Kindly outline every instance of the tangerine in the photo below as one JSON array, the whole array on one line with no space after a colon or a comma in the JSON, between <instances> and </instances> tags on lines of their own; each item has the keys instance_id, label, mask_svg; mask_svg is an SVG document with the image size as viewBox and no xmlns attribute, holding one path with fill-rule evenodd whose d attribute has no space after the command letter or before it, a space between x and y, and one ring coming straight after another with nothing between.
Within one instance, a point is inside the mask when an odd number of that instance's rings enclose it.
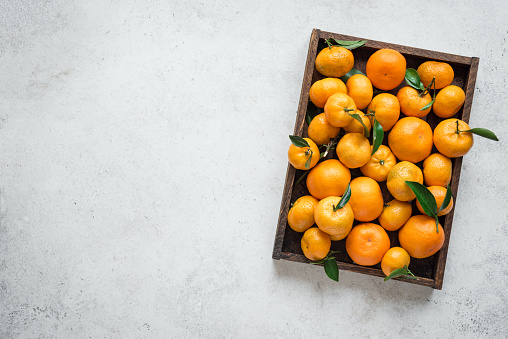
<instances>
[{"instance_id":1,"label":"tangerine","mask_svg":"<svg viewBox=\"0 0 508 339\"><path fill-rule=\"evenodd\" d=\"M330 46L332 47L327 47L320 51L316 58L315 62L316 70L320 73L328 77L334 77L338 78L344 75L350 71L353 67L354 63L354 58L353 53L349 50L345 48L337 46Z\"/></svg>"},{"instance_id":2,"label":"tangerine","mask_svg":"<svg viewBox=\"0 0 508 339\"><path fill-rule=\"evenodd\" d=\"M452 118L452 119L443 120L435 127L433 140L436 147L440 153L450 158L454 158L464 156L470 150L473 145L473 135L469 132L463 132L470 129L469 125L465 122L461 120Z\"/></svg>"},{"instance_id":3,"label":"tangerine","mask_svg":"<svg viewBox=\"0 0 508 339\"><path fill-rule=\"evenodd\" d=\"M292 229L297 232L303 232L310 228L315 222L314 219L314 210L319 201L315 198L309 195L305 196L302 196L293 203L291 208L288 213L288 223L291 228Z\"/></svg>"},{"instance_id":4,"label":"tangerine","mask_svg":"<svg viewBox=\"0 0 508 339\"><path fill-rule=\"evenodd\" d=\"M438 223L438 231L437 233L435 219L425 215L416 215L411 217L399 231L398 236L401 247L407 251L411 257L421 259L429 257L437 252L443 246L445 238L444 231L441 225Z\"/></svg>"},{"instance_id":5,"label":"tangerine","mask_svg":"<svg viewBox=\"0 0 508 339\"><path fill-rule=\"evenodd\" d=\"M316 165L320 158L320 153L319 149L315 143L309 138L303 138L309 145L309 147L299 147L291 144L288 151L288 159L291 165L297 169L306 170L312 168ZM310 166L307 168L305 165L308 160L311 156Z\"/></svg>"},{"instance_id":6,"label":"tangerine","mask_svg":"<svg viewBox=\"0 0 508 339\"><path fill-rule=\"evenodd\" d=\"M336 159L329 159L320 163L310 170L306 180L307 187L311 195L318 199L323 199L329 196L342 196L344 193L351 179L351 174L349 169Z\"/></svg>"},{"instance_id":7,"label":"tangerine","mask_svg":"<svg viewBox=\"0 0 508 339\"><path fill-rule=\"evenodd\" d=\"M388 144L393 153L400 160L409 161L415 163L422 161L429 156L432 150L433 142L432 130L429 124L424 120L414 117L405 117L407 118L400 119L391 130L388 137Z\"/></svg>"},{"instance_id":8,"label":"tangerine","mask_svg":"<svg viewBox=\"0 0 508 339\"><path fill-rule=\"evenodd\" d=\"M309 97L312 102L316 107L323 108L326 102L330 96L338 92L341 92L347 94L348 90L346 86L342 80L335 78L325 78L315 82L311 87L309 91Z\"/></svg>"},{"instance_id":9,"label":"tangerine","mask_svg":"<svg viewBox=\"0 0 508 339\"><path fill-rule=\"evenodd\" d=\"M371 223L363 223L354 227L346 238L346 251L353 261L358 265L369 266L378 264L390 247L390 240L385 230L379 225Z\"/></svg>"},{"instance_id":10,"label":"tangerine","mask_svg":"<svg viewBox=\"0 0 508 339\"><path fill-rule=\"evenodd\" d=\"M406 58L400 53L392 49L380 49L372 54L369 58L366 65L366 72L367 76L375 87L382 90L391 90L397 87L405 78L406 66Z\"/></svg>"}]
</instances>

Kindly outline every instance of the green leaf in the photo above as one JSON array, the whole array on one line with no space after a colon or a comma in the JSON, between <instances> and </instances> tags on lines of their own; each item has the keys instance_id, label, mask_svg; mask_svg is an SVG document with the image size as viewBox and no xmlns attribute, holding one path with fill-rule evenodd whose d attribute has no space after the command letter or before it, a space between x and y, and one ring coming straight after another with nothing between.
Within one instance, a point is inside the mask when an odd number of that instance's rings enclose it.
<instances>
[{"instance_id":1,"label":"green leaf","mask_svg":"<svg viewBox=\"0 0 508 339\"><path fill-rule=\"evenodd\" d=\"M371 154L372 155L377 152L377 151L382 143L384 138L384 132L382 127L380 123L374 118L373 135L373 148Z\"/></svg>"},{"instance_id":2,"label":"green leaf","mask_svg":"<svg viewBox=\"0 0 508 339\"><path fill-rule=\"evenodd\" d=\"M351 189L350 184L349 182L345 192L342 196L341 200L339 202L335 207L334 205L334 212L342 208L347 204L351 197Z\"/></svg>"},{"instance_id":3,"label":"green leaf","mask_svg":"<svg viewBox=\"0 0 508 339\"><path fill-rule=\"evenodd\" d=\"M289 135L289 137L293 145L294 145L297 147L310 147L310 146L307 141L303 138L298 136Z\"/></svg>"},{"instance_id":4,"label":"green leaf","mask_svg":"<svg viewBox=\"0 0 508 339\"><path fill-rule=\"evenodd\" d=\"M312 154L315 153L311 151L313 150L309 149L310 153L309 157L305 163L305 168L308 169L310 168L310 163L312 159Z\"/></svg>"},{"instance_id":5,"label":"green leaf","mask_svg":"<svg viewBox=\"0 0 508 339\"><path fill-rule=\"evenodd\" d=\"M451 188L449 182L447 186L447 190L445 196L445 197L442 204L437 213L438 214L447 207L450 202L450 201L452 197L452 193Z\"/></svg>"},{"instance_id":6,"label":"green leaf","mask_svg":"<svg viewBox=\"0 0 508 339\"><path fill-rule=\"evenodd\" d=\"M310 150L310 154L309 157L306 162L304 166L305 166L306 169L309 169L310 167L311 162L312 158L313 152L314 151Z\"/></svg>"},{"instance_id":7,"label":"green leaf","mask_svg":"<svg viewBox=\"0 0 508 339\"><path fill-rule=\"evenodd\" d=\"M339 280L339 274L338 265L336 259L332 257L329 257L325 259L324 264L324 268L325 272L329 278L333 280L338 282Z\"/></svg>"},{"instance_id":8,"label":"green leaf","mask_svg":"<svg viewBox=\"0 0 508 339\"><path fill-rule=\"evenodd\" d=\"M406 71L405 78L407 84L412 87L418 90L424 90L425 88L420 80L420 77L416 70L412 68L408 68Z\"/></svg>"},{"instance_id":9,"label":"green leaf","mask_svg":"<svg viewBox=\"0 0 508 339\"><path fill-rule=\"evenodd\" d=\"M350 41L341 40L335 39L330 39L328 40L333 40L338 46L351 50L365 45L366 40Z\"/></svg>"},{"instance_id":10,"label":"green leaf","mask_svg":"<svg viewBox=\"0 0 508 339\"><path fill-rule=\"evenodd\" d=\"M434 218L437 218L437 204L435 198L429 190L423 185L417 182L411 181L404 181L411 189L416 196L417 199L426 214Z\"/></svg>"},{"instance_id":11,"label":"green leaf","mask_svg":"<svg viewBox=\"0 0 508 339\"><path fill-rule=\"evenodd\" d=\"M435 99L432 100L432 101L420 109L420 111L423 111L431 107L435 101Z\"/></svg>"},{"instance_id":12,"label":"green leaf","mask_svg":"<svg viewBox=\"0 0 508 339\"><path fill-rule=\"evenodd\" d=\"M351 118L352 117L360 123L364 128L364 133L366 138L368 138L370 136L370 132L369 130L363 122L363 120L361 116L359 114L355 113L354 114L350 114Z\"/></svg>"},{"instance_id":13,"label":"green leaf","mask_svg":"<svg viewBox=\"0 0 508 339\"><path fill-rule=\"evenodd\" d=\"M356 74L360 74L365 75L364 73L358 70L353 68L347 73L343 76L339 78L344 82L345 83L346 83L348 79L352 76Z\"/></svg>"},{"instance_id":14,"label":"green leaf","mask_svg":"<svg viewBox=\"0 0 508 339\"><path fill-rule=\"evenodd\" d=\"M490 140L499 141L499 140L495 134L491 131L487 129L481 128L475 128L468 130L459 132L468 132L490 139Z\"/></svg>"},{"instance_id":15,"label":"green leaf","mask_svg":"<svg viewBox=\"0 0 508 339\"><path fill-rule=\"evenodd\" d=\"M417 279L409 269L408 269L406 265L404 268L395 269L395 270L391 272L388 276L384 278L384 282L393 278L402 277L410 279Z\"/></svg>"},{"instance_id":16,"label":"green leaf","mask_svg":"<svg viewBox=\"0 0 508 339\"><path fill-rule=\"evenodd\" d=\"M335 39L332 38L331 40L335 41L338 45L344 46L356 44L356 43L361 42L361 40L355 41L351 41Z\"/></svg>"},{"instance_id":17,"label":"green leaf","mask_svg":"<svg viewBox=\"0 0 508 339\"><path fill-rule=\"evenodd\" d=\"M320 109L313 104L312 101L309 100L306 113L306 117L305 118L308 125L310 125L310 124L314 117L320 114L321 113Z\"/></svg>"}]
</instances>

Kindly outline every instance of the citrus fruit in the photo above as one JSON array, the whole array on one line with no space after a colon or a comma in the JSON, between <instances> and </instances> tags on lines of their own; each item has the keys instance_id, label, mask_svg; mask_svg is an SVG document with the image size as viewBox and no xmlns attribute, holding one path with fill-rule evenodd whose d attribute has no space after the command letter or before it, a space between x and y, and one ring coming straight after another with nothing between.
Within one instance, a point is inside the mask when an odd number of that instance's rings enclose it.
<instances>
[{"instance_id":1,"label":"citrus fruit","mask_svg":"<svg viewBox=\"0 0 508 339\"><path fill-rule=\"evenodd\" d=\"M345 48L337 46L330 46L332 47L327 47L320 51L316 58L315 63L316 68L318 72L328 77L335 77L337 78L342 76L349 72L353 68L354 60L353 53L349 50Z\"/></svg>"},{"instance_id":2,"label":"citrus fruit","mask_svg":"<svg viewBox=\"0 0 508 339\"><path fill-rule=\"evenodd\" d=\"M360 168L363 175L371 178L379 182L385 181L391 168L396 164L396 158L388 147L384 145L380 145L377 151L373 154L368 162ZM371 152L373 147L371 146Z\"/></svg>"},{"instance_id":3,"label":"citrus fruit","mask_svg":"<svg viewBox=\"0 0 508 339\"><path fill-rule=\"evenodd\" d=\"M398 121L389 133L388 140L389 147L398 159L408 161L415 163L420 162L430 155L432 150L433 142L432 130L429 124L423 120L415 117L406 117Z\"/></svg>"},{"instance_id":4,"label":"citrus fruit","mask_svg":"<svg viewBox=\"0 0 508 339\"><path fill-rule=\"evenodd\" d=\"M376 119L382 126L384 131L390 130L395 124L398 120L400 116L400 105L397 97L391 94L387 93L381 93L374 97L368 107L367 112L374 114Z\"/></svg>"},{"instance_id":5,"label":"citrus fruit","mask_svg":"<svg viewBox=\"0 0 508 339\"><path fill-rule=\"evenodd\" d=\"M431 192L434 197L436 201L438 211L440 209L442 204L443 204L447 189L441 186L431 186L426 188ZM453 206L453 197L452 197L447 207L442 210L442 211L438 213L438 216L442 216L447 214L452 210ZM416 204L418 209L422 214L426 214L425 213L419 201L418 200Z\"/></svg>"},{"instance_id":6,"label":"citrus fruit","mask_svg":"<svg viewBox=\"0 0 508 339\"><path fill-rule=\"evenodd\" d=\"M306 230L302 237L301 242L301 247L304 255L310 260L315 261L320 260L326 257L330 250L331 245L331 241L329 235L318 228L313 227L307 230Z\"/></svg>"},{"instance_id":7,"label":"citrus fruit","mask_svg":"<svg viewBox=\"0 0 508 339\"><path fill-rule=\"evenodd\" d=\"M336 127L342 127L347 126L354 119L349 115L356 110L356 106L352 98L346 94L339 92L329 97L324 107L324 112L327 119L330 124Z\"/></svg>"},{"instance_id":8,"label":"citrus fruit","mask_svg":"<svg viewBox=\"0 0 508 339\"><path fill-rule=\"evenodd\" d=\"M365 130L363 126L360 122L355 119L353 119L353 121L342 129L348 133L359 133L363 135L365 134ZM371 123L369 118L361 111L360 110L356 110L356 111L350 113L359 114L364 124L370 132L371 127Z\"/></svg>"},{"instance_id":9,"label":"citrus fruit","mask_svg":"<svg viewBox=\"0 0 508 339\"><path fill-rule=\"evenodd\" d=\"M432 100L431 96L428 92L424 95L420 96L420 92L412 87L408 86L402 88L398 91L397 96L400 104L400 108L403 114L407 116L416 117L420 118L426 116L431 111L431 107L424 110L420 110L428 105Z\"/></svg>"},{"instance_id":10,"label":"citrus fruit","mask_svg":"<svg viewBox=\"0 0 508 339\"><path fill-rule=\"evenodd\" d=\"M416 215L411 217L399 231L398 236L401 247L405 249L409 254L412 257L420 259L426 258L434 254L441 248L444 243L445 238L444 231L440 224L438 226L439 231L437 233L435 219L425 215Z\"/></svg>"},{"instance_id":11,"label":"citrus fruit","mask_svg":"<svg viewBox=\"0 0 508 339\"><path fill-rule=\"evenodd\" d=\"M390 247L390 240L385 230L379 225L371 223L363 223L354 227L346 238L346 250L348 254L355 263L359 265L369 266L378 264Z\"/></svg>"},{"instance_id":12,"label":"citrus fruit","mask_svg":"<svg viewBox=\"0 0 508 339\"><path fill-rule=\"evenodd\" d=\"M308 134L311 139L318 145L328 144L329 140L334 138L340 133L340 128L331 125L327 122L324 112L314 117L308 127Z\"/></svg>"},{"instance_id":13,"label":"citrus fruit","mask_svg":"<svg viewBox=\"0 0 508 339\"><path fill-rule=\"evenodd\" d=\"M392 49L380 49L371 55L368 60L366 66L366 74L376 88L383 90L391 90L397 87L405 78L406 66L406 61L403 55Z\"/></svg>"},{"instance_id":14,"label":"citrus fruit","mask_svg":"<svg viewBox=\"0 0 508 339\"><path fill-rule=\"evenodd\" d=\"M425 159L423 163L423 173L426 186L441 186L446 187L451 180L452 172L452 164L451 159L439 153L434 153Z\"/></svg>"},{"instance_id":15,"label":"citrus fruit","mask_svg":"<svg viewBox=\"0 0 508 339\"><path fill-rule=\"evenodd\" d=\"M344 193L351 179L350 170L337 159L329 159L331 160L326 160L320 163L310 170L306 180L307 187L311 195L318 199L323 199L329 196L342 196Z\"/></svg>"},{"instance_id":16,"label":"citrus fruit","mask_svg":"<svg viewBox=\"0 0 508 339\"><path fill-rule=\"evenodd\" d=\"M371 221L377 218L383 210L383 196L379 184L373 179L366 177L357 177L351 181L351 197L349 201L354 215L354 219L363 222Z\"/></svg>"},{"instance_id":17,"label":"citrus fruit","mask_svg":"<svg viewBox=\"0 0 508 339\"><path fill-rule=\"evenodd\" d=\"M370 159L371 155L370 156L371 150L369 140L359 133L348 133L343 136L339 141L336 147L337 156L342 163L349 168L357 168L362 166L366 164Z\"/></svg>"},{"instance_id":18,"label":"citrus fruit","mask_svg":"<svg viewBox=\"0 0 508 339\"><path fill-rule=\"evenodd\" d=\"M347 94L353 99L358 109L363 109L367 107L371 101L373 96L373 89L371 81L365 75L361 74L355 74L348 79L346 83L347 90L348 90Z\"/></svg>"},{"instance_id":19,"label":"citrus fruit","mask_svg":"<svg viewBox=\"0 0 508 339\"><path fill-rule=\"evenodd\" d=\"M466 154L471 148L473 144L473 137L472 133L459 131L465 131L470 129L468 124L461 120L452 118L451 119L444 120L439 123L434 130L434 135L433 140L436 147L440 153L450 158L460 157Z\"/></svg>"},{"instance_id":20,"label":"citrus fruit","mask_svg":"<svg viewBox=\"0 0 508 339\"><path fill-rule=\"evenodd\" d=\"M290 146L288 152L288 159L291 165L297 169L304 170L310 169L316 165L320 158L320 152L316 144L309 138L302 138L306 140L310 147L298 147L292 144ZM310 156L311 158L310 166L307 169L305 166Z\"/></svg>"},{"instance_id":21,"label":"citrus fruit","mask_svg":"<svg viewBox=\"0 0 508 339\"><path fill-rule=\"evenodd\" d=\"M411 203L394 199L386 204L382 212L378 218L380 224L385 230L390 231L396 231L405 224L412 214L412 208Z\"/></svg>"},{"instance_id":22,"label":"citrus fruit","mask_svg":"<svg viewBox=\"0 0 508 339\"><path fill-rule=\"evenodd\" d=\"M346 237L351 230L354 220L353 210L348 202L343 208L334 210L337 205L340 201L342 197L330 196L319 201L314 211L314 218L317 226L324 232L334 235L334 240L340 240Z\"/></svg>"},{"instance_id":23,"label":"citrus fruit","mask_svg":"<svg viewBox=\"0 0 508 339\"><path fill-rule=\"evenodd\" d=\"M404 181L416 181L423 185L423 174L420 168L414 164L410 162L406 161L402 161L393 166L388 174L387 181L387 188L391 194L394 198L400 201L409 201L415 199L416 197L412 190L410 188Z\"/></svg>"},{"instance_id":24,"label":"citrus fruit","mask_svg":"<svg viewBox=\"0 0 508 339\"><path fill-rule=\"evenodd\" d=\"M441 89L451 84L454 78L454 72L452 67L448 63L432 61L428 61L423 63L418 67L417 71L420 76L420 79L426 88L430 84L433 78L435 77L435 89ZM434 88L432 85L431 88Z\"/></svg>"},{"instance_id":25,"label":"citrus fruit","mask_svg":"<svg viewBox=\"0 0 508 339\"><path fill-rule=\"evenodd\" d=\"M330 234L329 236L332 242L333 241L339 241L343 239L342 235L338 234L340 235L332 235Z\"/></svg>"},{"instance_id":26,"label":"citrus fruit","mask_svg":"<svg viewBox=\"0 0 508 339\"><path fill-rule=\"evenodd\" d=\"M381 264L381 268L383 272L386 276L390 275L395 269L403 268L408 266L410 262L410 257L406 250L400 247L391 247L385 254L382 259Z\"/></svg>"},{"instance_id":27,"label":"citrus fruit","mask_svg":"<svg viewBox=\"0 0 508 339\"><path fill-rule=\"evenodd\" d=\"M323 108L326 102L330 96L338 92L341 92L347 94L348 92L346 86L342 80L335 78L325 78L315 82L311 87L309 93L309 97L312 102L316 107Z\"/></svg>"},{"instance_id":28,"label":"citrus fruit","mask_svg":"<svg viewBox=\"0 0 508 339\"><path fill-rule=\"evenodd\" d=\"M456 114L460 109L463 105L465 100L465 94L462 88L453 85L449 85L440 90L436 96L435 101L433 105L433 111L438 117L445 118L449 118Z\"/></svg>"},{"instance_id":29,"label":"citrus fruit","mask_svg":"<svg viewBox=\"0 0 508 339\"><path fill-rule=\"evenodd\" d=\"M319 201L315 198L309 195L301 197L294 202L288 214L288 224L294 231L299 232L303 232L310 228L314 223L314 210Z\"/></svg>"}]
</instances>

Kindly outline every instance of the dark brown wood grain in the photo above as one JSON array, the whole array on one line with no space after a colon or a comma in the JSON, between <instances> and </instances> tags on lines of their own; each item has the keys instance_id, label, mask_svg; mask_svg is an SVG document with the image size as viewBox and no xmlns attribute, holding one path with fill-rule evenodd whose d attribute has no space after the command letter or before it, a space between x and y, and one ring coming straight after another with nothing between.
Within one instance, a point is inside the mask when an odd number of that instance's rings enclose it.
<instances>
[{"instance_id":1,"label":"dark brown wood grain","mask_svg":"<svg viewBox=\"0 0 508 339\"><path fill-rule=\"evenodd\" d=\"M402 53L406 59L408 68L417 68L423 61L432 60L448 62L454 69L455 77L452 84L463 88L466 94L466 99L463 107L454 117L469 122L479 60L478 58L461 56L404 46L322 31L314 29L311 36L296 120L294 134L307 137L307 125L305 121L305 116L308 109L322 111L309 102L308 94L311 84L324 77L314 68L315 59L319 51L326 47L325 39L332 38L343 40L367 40L366 45L353 51L355 58L355 68L365 73L365 66L370 55L380 48L392 48ZM295 169L288 164L273 252L273 258L305 263L311 263L302 253L300 245L301 233L297 233L287 226L287 216L291 203L297 200L301 196L309 194L304 180L296 185L298 178L306 172ZM401 279L407 282L432 287L438 290L442 288L448 248L451 235L453 216L455 207L451 212L445 216L438 218L445 231L445 242L441 250L433 256L423 259L411 259L410 267L414 274L418 276L418 280ZM357 266L346 253L344 240L332 242L332 250L341 251L336 255L340 269L376 276L384 277L379 264L371 267ZM453 171L451 183L453 198L457 197L458 187L462 162L462 158L452 159ZM442 119L431 113L425 118L433 130ZM386 202L393 198L387 190L385 183L379 183ZM397 232L388 232L392 246L399 246ZM352 169L351 173L353 178L363 175L358 169ZM389 93L396 95L399 89L406 85L403 83ZM414 205L413 200L413 214L419 214ZM326 158L336 158L335 152ZM387 144L387 135L385 135L384 144ZM455 200L454 205L460 203ZM373 223L378 223L376 218ZM438 151L434 148L433 153ZM416 164L421 167L422 163Z\"/></svg>"},{"instance_id":2,"label":"dark brown wood grain","mask_svg":"<svg viewBox=\"0 0 508 339\"><path fill-rule=\"evenodd\" d=\"M305 69L299 103L296 121L293 135L302 136L308 102L309 92L312 82L312 75L317 54L318 41L319 37L319 30L313 30L310 41ZM278 227L276 233L274 244L274 249L271 257L275 259L280 259L281 253L287 221L287 214L289 210L290 203L290 199L287 198L291 196L296 169L288 164L284 188L279 215Z\"/></svg>"}]
</instances>

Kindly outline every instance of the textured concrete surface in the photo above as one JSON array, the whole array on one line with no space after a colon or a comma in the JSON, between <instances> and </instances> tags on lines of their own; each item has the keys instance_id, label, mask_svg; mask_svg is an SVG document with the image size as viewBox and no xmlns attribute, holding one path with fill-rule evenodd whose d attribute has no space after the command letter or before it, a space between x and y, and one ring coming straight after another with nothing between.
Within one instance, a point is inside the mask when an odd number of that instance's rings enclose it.
<instances>
[{"instance_id":1,"label":"textured concrete surface","mask_svg":"<svg viewBox=\"0 0 508 339\"><path fill-rule=\"evenodd\" d=\"M0 7L0 338L235 338L416 337L507 338L508 215L507 140L508 9L505 1L445 3L438 1L416 2L401 7L398 1L305 1L285 2L227 1L3 1ZM344 272L338 285L327 278L320 267L272 260L271 255L287 161L288 134L292 133L310 33L313 28L481 58L471 121L471 126L492 128L502 141L496 143L478 138L464 162L443 291Z\"/></svg>"}]
</instances>

